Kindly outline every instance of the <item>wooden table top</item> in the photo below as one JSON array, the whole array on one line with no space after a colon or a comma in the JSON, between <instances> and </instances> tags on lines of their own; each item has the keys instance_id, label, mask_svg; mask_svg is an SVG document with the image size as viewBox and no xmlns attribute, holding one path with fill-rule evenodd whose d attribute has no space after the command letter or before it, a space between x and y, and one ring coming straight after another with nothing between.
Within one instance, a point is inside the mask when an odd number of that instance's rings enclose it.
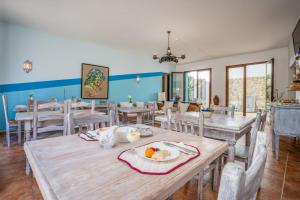
<instances>
[{"instance_id":1,"label":"wooden table top","mask_svg":"<svg viewBox=\"0 0 300 200\"><path fill-rule=\"evenodd\" d=\"M197 136L183 134L158 128L151 127L154 133L154 136L142 139L134 143L120 143L115 147L111 149L104 149L100 148L98 142L88 142L79 138L77 135L66 136L26 142L24 148L27 157L44 199L70 199L74 200L91 199L126 199L130 200L135 199L165 199L175 192L200 171L226 151L228 147L227 143ZM187 144L193 145L199 148L201 155L188 163L167 175L147 175L141 174L131 169L124 163L117 159L118 155L124 150L141 145L160 140L177 141L181 141Z\"/></svg>"},{"instance_id":2,"label":"wooden table top","mask_svg":"<svg viewBox=\"0 0 300 200\"><path fill-rule=\"evenodd\" d=\"M215 114L211 114L213 115L209 118L205 118L204 120L204 124L205 128L211 129L215 129L226 130L234 132L239 132L250 125L255 121L255 117L241 116L236 116L232 117L229 115ZM184 112L186 113L181 113L188 116L198 117L199 116L199 112ZM167 116L160 116L156 118L158 121L163 119L164 118L168 119L165 117Z\"/></svg>"},{"instance_id":3,"label":"wooden table top","mask_svg":"<svg viewBox=\"0 0 300 200\"><path fill-rule=\"evenodd\" d=\"M15 116L15 120L18 121L28 121L33 120L33 112L17 112ZM57 116L59 118L60 116L63 120L64 116L64 112L63 114L62 112L58 110L56 111L39 111L39 117L46 117L51 115L52 116ZM92 112L90 111L92 110L75 110L71 112L80 113ZM96 113L100 113L98 114L103 115L106 113L102 112L94 111Z\"/></svg>"},{"instance_id":4,"label":"wooden table top","mask_svg":"<svg viewBox=\"0 0 300 200\"><path fill-rule=\"evenodd\" d=\"M128 107L124 108L126 107L122 108L124 107L120 107L119 106L118 111L125 113L139 113L148 112L151 110L147 108L133 107Z\"/></svg>"}]
</instances>

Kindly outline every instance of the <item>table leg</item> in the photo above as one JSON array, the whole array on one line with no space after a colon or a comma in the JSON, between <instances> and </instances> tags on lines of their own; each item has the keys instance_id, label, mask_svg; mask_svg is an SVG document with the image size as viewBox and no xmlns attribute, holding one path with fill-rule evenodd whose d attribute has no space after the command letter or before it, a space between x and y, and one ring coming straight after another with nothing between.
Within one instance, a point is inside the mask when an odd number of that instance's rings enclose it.
<instances>
[{"instance_id":1,"label":"table leg","mask_svg":"<svg viewBox=\"0 0 300 200\"><path fill-rule=\"evenodd\" d=\"M251 141L251 131L249 131L246 135L246 141L245 142L246 146L248 146L249 148Z\"/></svg>"},{"instance_id":2,"label":"table leg","mask_svg":"<svg viewBox=\"0 0 300 200\"><path fill-rule=\"evenodd\" d=\"M31 123L31 121L25 121L24 128L26 137L26 141L29 141L30 139ZM26 175L29 175L30 173L30 165L26 156L25 154L26 160Z\"/></svg>"},{"instance_id":3,"label":"table leg","mask_svg":"<svg viewBox=\"0 0 300 200\"><path fill-rule=\"evenodd\" d=\"M203 169L199 172L198 177L197 196L197 200L202 200L203 198L203 183L204 171Z\"/></svg>"},{"instance_id":4,"label":"table leg","mask_svg":"<svg viewBox=\"0 0 300 200\"><path fill-rule=\"evenodd\" d=\"M18 136L18 144L21 144L21 121L16 122L18 123L18 128L17 132Z\"/></svg>"},{"instance_id":5,"label":"table leg","mask_svg":"<svg viewBox=\"0 0 300 200\"><path fill-rule=\"evenodd\" d=\"M217 192L216 191L218 190L219 176L220 158L217 158L215 161L215 165L216 165L214 170L213 171L213 191Z\"/></svg>"},{"instance_id":6,"label":"table leg","mask_svg":"<svg viewBox=\"0 0 300 200\"><path fill-rule=\"evenodd\" d=\"M123 123L126 124L127 124L128 118L127 113L123 112Z\"/></svg>"},{"instance_id":7,"label":"table leg","mask_svg":"<svg viewBox=\"0 0 300 200\"><path fill-rule=\"evenodd\" d=\"M275 142L275 152L276 160L280 159L279 158L279 135L274 135L275 139L274 144Z\"/></svg>"},{"instance_id":8,"label":"table leg","mask_svg":"<svg viewBox=\"0 0 300 200\"><path fill-rule=\"evenodd\" d=\"M228 155L228 161L230 162L234 162L235 154L235 144L236 142L231 141L229 142Z\"/></svg>"},{"instance_id":9,"label":"table leg","mask_svg":"<svg viewBox=\"0 0 300 200\"><path fill-rule=\"evenodd\" d=\"M137 113L137 124L142 124L142 113Z\"/></svg>"}]
</instances>

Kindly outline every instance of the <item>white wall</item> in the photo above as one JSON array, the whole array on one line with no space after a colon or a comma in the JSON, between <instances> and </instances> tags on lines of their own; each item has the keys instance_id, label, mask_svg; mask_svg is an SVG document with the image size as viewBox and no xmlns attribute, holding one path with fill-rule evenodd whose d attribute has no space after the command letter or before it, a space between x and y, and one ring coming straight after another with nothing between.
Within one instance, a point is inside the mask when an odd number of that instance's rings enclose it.
<instances>
[{"instance_id":1,"label":"white wall","mask_svg":"<svg viewBox=\"0 0 300 200\"><path fill-rule=\"evenodd\" d=\"M110 74L123 74L149 72L168 72L176 68L170 65L162 64L152 60L152 55L143 55L136 52L132 52L114 49L104 46L97 45L92 43L69 39L36 30L29 28L11 24L0 24L0 29L4 27L6 32L5 37L5 57L4 64L5 68L1 70L0 84L29 82L75 78L81 77L81 63L88 63L102 65L110 67ZM22 70L22 63L29 58L33 63L33 71L27 74Z\"/></svg>"},{"instance_id":2,"label":"white wall","mask_svg":"<svg viewBox=\"0 0 300 200\"><path fill-rule=\"evenodd\" d=\"M177 65L175 70L180 72L184 71L200 69L208 68L212 68L212 97L217 94L220 98L220 103L225 104L225 93L226 88L225 83L225 76L226 66L238 64L250 63L262 61L266 61L272 58L276 59L275 60L274 89L278 89L279 93L283 93L286 98L288 94L286 87L289 85L289 62L288 47L283 48L275 49L262 52L253 53L240 55L209 60Z\"/></svg>"}]
</instances>

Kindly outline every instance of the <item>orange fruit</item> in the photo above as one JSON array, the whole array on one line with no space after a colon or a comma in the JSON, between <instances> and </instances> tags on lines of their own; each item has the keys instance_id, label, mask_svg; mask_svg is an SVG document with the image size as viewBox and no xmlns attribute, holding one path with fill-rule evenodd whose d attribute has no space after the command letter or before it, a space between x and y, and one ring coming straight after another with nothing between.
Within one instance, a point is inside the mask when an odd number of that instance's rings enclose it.
<instances>
[{"instance_id":1,"label":"orange fruit","mask_svg":"<svg viewBox=\"0 0 300 200\"><path fill-rule=\"evenodd\" d=\"M145 156L149 158L151 158L155 152L152 148L147 148L145 151Z\"/></svg>"}]
</instances>

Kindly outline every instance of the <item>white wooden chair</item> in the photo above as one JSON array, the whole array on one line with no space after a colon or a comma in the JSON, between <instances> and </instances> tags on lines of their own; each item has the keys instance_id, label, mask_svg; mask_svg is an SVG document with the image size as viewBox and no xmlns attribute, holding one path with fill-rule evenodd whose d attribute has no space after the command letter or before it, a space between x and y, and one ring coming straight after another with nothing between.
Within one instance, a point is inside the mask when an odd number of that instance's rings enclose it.
<instances>
[{"instance_id":1,"label":"white wooden chair","mask_svg":"<svg viewBox=\"0 0 300 200\"><path fill-rule=\"evenodd\" d=\"M27 108L28 110L26 111L33 111L34 107L34 101L37 101L37 104L44 104L53 102L57 102L57 99L53 98L49 98L48 100L31 100L29 99L27 103ZM46 109L45 110L46 112Z\"/></svg>"},{"instance_id":2,"label":"white wooden chair","mask_svg":"<svg viewBox=\"0 0 300 200\"><path fill-rule=\"evenodd\" d=\"M34 101L33 122L33 140L36 140L39 134L47 133L52 132L56 132L58 131L63 133L63 135L67 135L64 128L66 124L67 113L68 109L67 101L64 102L64 105L60 103L54 102L46 103L42 104L38 104L37 101ZM62 118L62 115L57 113L58 112L63 112L64 114ZM42 114L42 112L47 112L46 114ZM53 112L53 111L57 111L57 112Z\"/></svg>"},{"instance_id":3,"label":"white wooden chair","mask_svg":"<svg viewBox=\"0 0 300 200\"><path fill-rule=\"evenodd\" d=\"M230 114L231 117L235 117L234 116L235 107L233 106L229 106L229 107L217 105L212 105L212 107L211 107L214 111L214 113L219 114Z\"/></svg>"},{"instance_id":4,"label":"white wooden chair","mask_svg":"<svg viewBox=\"0 0 300 200\"><path fill-rule=\"evenodd\" d=\"M108 102L107 107L107 114L109 114L112 110L114 115L115 116L111 116L113 117L112 119L112 121L113 119L112 124L115 125L119 126L120 125L119 116L117 113L118 113L117 110L117 104L113 102Z\"/></svg>"},{"instance_id":5,"label":"white wooden chair","mask_svg":"<svg viewBox=\"0 0 300 200\"><path fill-rule=\"evenodd\" d=\"M264 130L266 123L267 115L267 111L265 110L261 116L261 122L259 127L259 131L264 131Z\"/></svg>"},{"instance_id":6,"label":"white wooden chair","mask_svg":"<svg viewBox=\"0 0 300 200\"><path fill-rule=\"evenodd\" d=\"M101 124L101 127L109 127L113 125L113 122L114 112L112 109L109 113L109 115L98 115L94 113L85 113L81 114L69 113L67 119L68 127L68 131L67 129L68 134L75 134L76 132L77 127L79 127L77 134L78 133L82 133L85 127L87 132L87 130L94 130L94 128L92 127L97 127L97 125ZM94 126L88 126L87 128L86 125L87 124L94 124Z\"/></svg>"},{"instance_id":7,"label":"white wooden chair","mask_svg":"<svg viewBox=\"0 0 300 200\"><path fill-rule=\"evenodd\" d=\"M224 168L222 173L219 191L218 196L218 200L255 200L263 177L264 170L267 157L267 149L265 144L261 144L256 147L256 152L254 159L253 165L246 171L237 164L231 163L226 164Z\"/></svg>"},{"instance_id":8,"label":"white wooden chair","mask_svg":"<svg viewBox=\"0 0 300 200\"><path fill-rule=\"evenodd\" d=\"M136 107L140 108L144 108L145 107L145 103L143 102L137 102L135 103Z\"/></svg>"},{"instance_id":9,"label":"white wooden chair","mask_svg":"<svg viewBox=\"0 0 300 200\"><path fill-rule=\"evenodd\" d=\"M120 102L119 104L121 108L129 108L133 106L133 104L128 102Z\"/></svg>"},{"instance_id":10,"label":"white wooden chair","mask_svg":"<svg viewBox=\"0 0 300 200\"><path fill-rule=\"evenodd\" d=\"M17 133L18 140L18 144L21 144L21 121L17 122L13 120L9 120L8 113L8 104L7 97L6 95L2 95L2 99L4 114L6 129L6 141L9 148L10 146L11 141L10 138L10 134L14 132Z\"/></svg>"},{"instance_id":11,"label":"white wooden chair","mask_svg":"<svg viewBox=\"0 0 300 200\"><path fill-rule=\"evenodd\" d=\"M238 144L235 144L235 160L237 160L245 163L245 169L247 170L250 166L252 162L253 155L257 139L257 133L261 124L261 113L257 113L256 119L255 122L252 127L250 134L251 134L250 145L249 147L245 145ZM229 155L225 154L223 155L226 157ZM222 167L223 165L223 160L222 162Z\"/></svg>"},{"instance_id":12,"label":"white wooden chair","mask_svg":"<svg viewBox=\"0 0 300 200\"><path fill-rule=\"evenodd\" d=\"M70 106L68 107L72 110L88 110L86 109L93 111L95 111L95 107L96 103L95 100L92 100L91 103L81 101L79 102L70 101Z\"/></svg>"},{"instance_id":13,"label":"white wooden chair","mask_svg":"<svg viewBox=\"0 0 300 200\"><path fill-rule=\"evenodd\" d=\"M197 135L198 136L203 137L204 133L204 117L202 112L199 112L199 117L187 116L181 113L175 113L174 118L175 126L175 130L181 132L181 133ZM211 163L205 168L204 173L205 174L212 172L212 187L214 191L216 191L218 186L219 172L219 158L216 159L216 160ZM171 126L169 124L169 130Z\"/></svg>"},{"instance_id":14,"label":"white wooden chair","mask_svg":"<svg viewBox=\"0 0 300 200\"><path fill-rule=\"evenodd\" d=\"M180 113L184 113L187 112L189 105L189 103L185 103L179 102L178 105L178 110Z\"/></svg>"}]
</instances>

